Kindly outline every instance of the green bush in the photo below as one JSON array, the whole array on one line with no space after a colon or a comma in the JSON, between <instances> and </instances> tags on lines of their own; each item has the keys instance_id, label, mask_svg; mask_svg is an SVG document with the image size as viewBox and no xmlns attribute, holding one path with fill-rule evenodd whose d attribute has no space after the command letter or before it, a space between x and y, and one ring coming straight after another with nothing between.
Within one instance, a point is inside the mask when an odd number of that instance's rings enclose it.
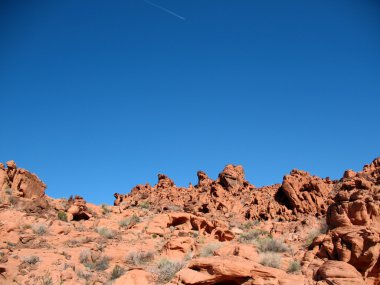
<instances>
[{"instance_id":1,"label":"green bush","mask_svg":"<svg viewBox=\"0 0 380 285\"><path fill-rule=\"evenodd\" d=\"M59 220L67 222L67 214L65 212L61 211L59 211L57 215L57 216Z\"/></svg>"}]
</instances>

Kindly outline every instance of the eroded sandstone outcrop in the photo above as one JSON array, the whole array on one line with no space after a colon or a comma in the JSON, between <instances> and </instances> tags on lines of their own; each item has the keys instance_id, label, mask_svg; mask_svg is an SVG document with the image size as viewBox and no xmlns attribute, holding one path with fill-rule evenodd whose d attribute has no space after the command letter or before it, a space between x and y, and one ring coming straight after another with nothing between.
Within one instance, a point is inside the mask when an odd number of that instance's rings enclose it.
<instances>
[{"instance_id":1,"label":"eroded sandstone outcrop","mask_svg":"<svg viewBox=\"0 0 380 285\"><path fill-rule=\"evenodd\" d=\"M329 206L326 217L326 221L330 230L327 234L317 237L311 246L317 253L318 257L341 261L350 264L356 268L365 278L370 277L380 283L380 260L379 256L380 250L380 186L378 183L378 177L380 168L379 159L375 159L370 165L365 166L362 172L346 171L340 183L340 188L334 198L334 202Z\"/></svg>"},{"instance_id":2,"label":"eroded sandstone outcrop","mask_svg":"<svg viewBox=\"0 0 380 285\"><path fill-rule=\"evenodd\" d=\"M15 162L13 160L6 162L7 168L4 167L4 164L0 163L0 187L3 192L7 189L11 189L14 196L32 199L35 198L43 198L45 194L46 185L35 175L26 170L22 168L18 168Z\"/></svg>"},{"instance_id":3,"label":"eroded sandstone outcrop","mask_svg":"<svg viewBox=\"0 0 380 285\"><path fill-rule=\"evenodd\" d=\"M285 176L277 194L277 199L291 209L295 215L311 215L320 216L325 215L328 207L332 202L330 194L333 188L333 183L328 179L322 179L316 176L311 176L308 172L294 169L290 174Z\"/></svg>"},{"instance_id":4,"label":"eroded sandstone outcrop","mask_svg":"<svg viewBox=\"0 0 380 285\"><path fill-rule=\"evenodd\" d=\"M72 196L68 201L69 207L67 211L68 215L68 219L69 221L74 220L78 221L79 220L88 220L92 216L88 211L87 207L86 202L83 198L83 197L77 195L73 198Z\"/></svg>"}]
</instances>

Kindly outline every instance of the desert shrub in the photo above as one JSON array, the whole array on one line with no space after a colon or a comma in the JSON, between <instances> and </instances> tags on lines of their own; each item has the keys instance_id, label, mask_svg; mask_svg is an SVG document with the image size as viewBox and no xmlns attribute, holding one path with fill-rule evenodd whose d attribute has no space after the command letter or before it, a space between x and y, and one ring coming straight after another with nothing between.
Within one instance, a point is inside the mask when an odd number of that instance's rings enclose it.
<instances>
[{"instance_id":1,"label":"desert shrub","mask_svg":"<svg viewBox=\"0 0 380 285\"><path fill-rule=\"evenodd\" d=\"M281 257L279 254L273 253L265 253L267 254L263 254L261 258L260 263L261 264L265 266L276 268L279 268L281 263Z\"/></svg>"},{"instance_id":2,"label":"desert shrub","mask_svg":"<svg viewBox=\"0 0 380 285\"><path fill-rule=\"evenodd\" d=\"M126 262L136 265L141 265L149 262L153 260L154 258L154 253L151 251L131 251L127 256L125 260L126 260Z\"/></svg>"},{"instance_id":3,"label":"desert shrub","mask_svg":"<svg viewBox=\"0 0 380 285\"><path fill-rule=\"evenodd\" d=\"M246 230L250 229L254 226L257 226L260 222L257 220L253 221L248 221L240 225L240 228Z\"/></svg>"},{"instance_id":4,"label":"desert shrub","mask_svg":"<svg viewBox=\"0 0 380 285\"><path fill-rule=\"evenodd\" d=\"M32 227L33 232L36 234L41 236L47 233L47 226L44 224L37 224Z\"/></svg>"},{"instance_id":5,"label":"desert shrub","mask_svg":"<svg viewBox=\"0 0 380 285\"><path fill-rule=\"evenodd\" d=\"M153 234L152 235L153 240L154 239L157 238L157 234L155 233Z\"/></svg>"},{"instance_id":6,"label":"desert shrub","mask_svg":"<svg viewBox=\"0 0 380 285\"><path fill-rule=\"evenodd\" d=\"M140 222L140 218L137 215L133 214L133 215L127 218L123 219L119 221L119 226L122 227L128 227L132 225L136 224Z\"/></svg>"},{"instance_id":7,"label":"desert shrub","mask_svg":"<svg viewBox=\"0 0 380 285\"><path fill-rule=\"evenodd\" d=\"M91 251L89 249L86 249L82 250L79 256L79 259L80 263L84 264L87 263L91 262L92 258L91 257Z\"/></svg>"},{"instance_id":8,"label":"desert shrub","mask_svg":"<svg viewBox=\"0 0 380 285\"><path fill-rule=\"evenodd\" d=\"M85 249L80 253L79 260L80 262L91 270L102 271L106 270L109 266L109 257L98 254L90 251L91 250Z\"/></svg>"},{"instance_id":9,"label":"desert shrub","mask_svg":"<svg viewBox=\"0 0 380 285\"><path fill-rule=\"evenodd\" d=\"M8 199L9 203L14 206L17 202L17 198L13 197L14 196L10 196Z\"/></svg>"},{"instance_id":10,"label":"desert shrub","mask_svg":"<svg viewBox=\"0 0 380 285\"><path fill-rule=\"evenodd\" d=\"M87 230L87 229L83 223L81 223L77 226L77 230L80 232L88 231Z\"/></svg>"},{"instance_id":11,"label":"desert shrub","mask_svg":"<svg viewBox=\"0 0 380 285\"><path fill-rule=\"evenodd\" d=\"M263 230L257 229L255 229L248 232L240 234L239 241L242 243L248 243L253 242L257 239L262 236L267 236L268 234L268 232Z\"/></svg>"},{"instance_id":12,"label":"desert shrub","mask_svg":"<svg viewBox=\"0 0 380 285\"><path fill-rule=\"evenodd\" d=\"M79 270L76 272L78 277L87 281L89 281L92 277L92 276L91 272L85 271L81 271Z\"/></svg>"},{"instance_id":13,"label":"desert shrub","mask_svg":"<svg viewBox=\"0 0 380 285\"><path fill-rule=\"evenodd\" d=\"M221 244L217 243L212 243L205 245L200 251L200 257L204 257L213 256L215 251L221 247Z\"/></svg>"},{"instance_id":14,"label":"desert shrub","mask_svg":"<svg viewBox=\"0 0 380 285\"><path fill-rule=\"evenodd\" d=\"M22 259L24 263L26 263L32 265L38 263L40 260L41 259L37 256L29 256L25 257Z\"/></svg>"},{"instance_id":15,"label":"desert shrub","mask_svg":"<svg viewBox=\"0 0 380 285\"><path fill-rule=\"evenodd\" d=\"M178 271L179 271L185 266L185 262L179 262L173 261L166 259L161 259L159 262L155 271L157 278L158 283L166 283L170 281L175 275Z\"/></svg>"},{"instance_id":16,"label":"desert shrub","mask_svg":"<svg viewBox=\"0 0 380 285\"><path fill-rule=\"evenodd\" d=\"M39 284L44 285L53 285L53 279L48 271L44 276L40 276L38 279L40 280Z\"/></svg>"},{"instance_id":17,"label":"desert shrub","mask_svg":"<svg viewBox=\"0 0 380 285\"><path fill-rule=\"evenodd\" d=\"M168 211L172 211L176 212L184 210L183 209L181 206L177 205L170 205L166 206L166 208Z\"/></svg>"},{"instance_id":18,"label":"desert shrub","mask_svg":"<svg viewBox=\"0 0 380 285\"><path fill-rule=\"evenodd\" d=\"M108 208L109 207L105 204L101 204L101 206L103 214L107 214L112 212L112 210Z\"/></svg>"},{"instance_id":19,"label":"desert shrub","mask_svg":"<svg viewBox=\"0 0 380 285\"><path fill-rule=\"evenodd\" d=\"M144 201L140 203L139 206L140 208L145 209L149 209L150 208L150 204L149 201Z\"/></svg>"},{"instance_id":20,"label":"desert shrub","mask_svg":"<svg viewBox=\"0 0 380 285\"><path fill-rule=\"evenodd\" d=\"M300 262L296 260L292 260L292 261L289 265L287 271L289 273L293 273L299 271L301 267Z\"/></svg>"},{"instance_id":21,"label":"desert shrub","mask_svg":"<svg viewBox=\"0 0 380 285\"><path fill-rule=\"evenodd\" d=\"M57 215L57 216L59 220L67 222L67 214L65 212L61 211L59 211Z\"/></svg>"},{"instance_id":22,"label":"desert shrub","mask_svg":"<svg viewBox=\"0 0 380 285\"><path fill-rule=\"evenodd\" d=\"M103 227L98 227L97 229L96 227L96 232L100 235L105 238L110 239L114 238L116 234L111 230L107 228Z\"/></svg>"},{"instance_id":23,"label":"desert shrub","mask_svg":"<svg viewBox=\"0 0 380 285\"><path fill-rule=\"evenodd\" d=\"M115 265L111 273L111 275L110 279L113 280L117 279L118 278L124 274L124 268L120 267L122 266L116 265Z\"/></svg>"},{"instance_id":24,"label":"desert shrub","mask_svg":"<svg viewBox=\"0 0 380 285\"><path fill-rule=\"evenodd\" d=\"M328 226L326 223L325 219L321 219L323 220L320 220L320 224L319 224L318 228L315 229L311 231L310 232L307 237L305 242L305 246L308 247L312 244L313 240L318 236L322 234L325 234L328 230Z\"/></svg>"},{"instance_id":25,"label":"desert shrub","mask_svg":"<svg viewBox=\"0 0 380 285\"><path fill-rule=\"evenodd\" d=\"M23 230L32 229L32 225L30 224L23 224L20 226L21 230Z\"/></svg>"},{"instance_id":26,"label":"desert shrub","mask_svg":"<svg viewBox=\"0 0 380 285\"><path fill-rule=\"evenodd\" d=\"M5 191L6 194L8 195L12 195L13 190L11 188L7 188Z\"/></svg>"},{"instance_id":27,"label":"desert shrub","mask_svg":"<svg viewBox=\"0 0 380 285\"><path fill-rule=\"evenodd\" d=\"M289 247L281 240L274 239L270 238L264 238L262 239L258 239L257 241L258 249L262 252L284 252L289 251Z\"/></svg>"}]
</instances>

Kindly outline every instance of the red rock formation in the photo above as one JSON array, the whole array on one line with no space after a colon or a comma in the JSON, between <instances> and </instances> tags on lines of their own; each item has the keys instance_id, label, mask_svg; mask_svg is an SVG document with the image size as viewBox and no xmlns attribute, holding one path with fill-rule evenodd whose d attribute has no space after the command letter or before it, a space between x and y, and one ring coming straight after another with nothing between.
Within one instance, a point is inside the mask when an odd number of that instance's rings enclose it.
<instances>
[{"instance_id":1,"label":"red rock formation","mask_svg":"<svg viewBox=\"0 0 380 285\"><path fill-rule=\"evenodd\" d=\"M317 255L322 258L327 258L346 262L352 265L365 277L371 277L380 282L380 260L379 256L380 250L380 186L378 183L378 178L380 167L379 159L375 159L370 165L366 165L362 172L346 171L341 181L341 186L338 192L334 198L334 203L330 205L327 212L326 221L330 229L327 235L323 235L315 239L311 247L314 251L318 251Z\"/></svg>"},{"instance_id":2,"label":"red rock formation","mask_svg":"<svg viewBox=\"0 0 380 285\"><path fill-rule=\"evenodd\" d=\"M151 207L160 211L164 210L179 209L198 215L207 215L220 218L221 217L227 218L231 216L236 216L238 220L252 219L261 220L275 219L284 220L294 220L306 213L317 216L325 214L328 206L332 201L329 196L333 183L329 180L312 176L306 172L294 170L290 175L285 176L283 184L257 188L245 180L243 166L227 165L214 182L204 171L197 171L198 181L197 185L186 188L177 187L171 179L161 173L158 177L158 182L155 186L145 185L138 185L132 189L131 193L126 195L115 193L115 206L123 203L125 207L133 207L138 205L144 200L148 201Z\"/></svg>"},{"instance_id":3,"label":"red rock formation","mask_svg":"<svg viewBox=\"0 0 380 285\"><path fill-rule=\"evenodd\" d=\"M68 219L69 221L74 220L78 221L79 220L88 220L92 216L88 211L87 207L86 202L83 198L83 197L77 195L73 198L72 196L68 201L69 205L69 209L67 211L68 215Z\"/></svg>"},{"instance_id":4,"label":"red rock formation","mask_svg":"<svg viewBox=\"0 0 380 285\"><path fill-rule=\"evenodd\" d=\"M12 194L17 197L27 198L31 199L38 198L44 198L45 194L46 185L35 175L24 169L18 168L13 160L7 162L7 168L5 169L3 164L0 164L0 189L3 190L10 188L12 189Z\"/></svg>"},{"instance_id":5,"label":"red rock formation","mask_svg":"<svg viewBox=\"0 0 380 285\"><path fill-rule=\"evenodd\" d=\"M315 176L311 176L308 172L297 170L292 170L290 174L285 176L281 187L279 190L278 197L282 197L282 201L288 208L292 210L295 215L308 214L319 216L325 215L328 205L332 203L331 197L329 195L332 189L332 182L328 179L322 179Z\"/></svg>"},{"instance_id":6,"label":"red rock formation","mask_svg":"<svg viewBox=\"0 0 380 285\"><path fill-rule=\"evenodd\" d=\"M305 284L304 276L291 276L286 274L280 270L272 268L264 267L257 263L238 256L230 256L227 258L223 258L216 256L208 257L193 259L186 268L180 271L174 279L176 281L169 284L203 285L220 284L248 284L252 285L257 284L289 284L298 285Z\"/></svg>"}]
</instances>

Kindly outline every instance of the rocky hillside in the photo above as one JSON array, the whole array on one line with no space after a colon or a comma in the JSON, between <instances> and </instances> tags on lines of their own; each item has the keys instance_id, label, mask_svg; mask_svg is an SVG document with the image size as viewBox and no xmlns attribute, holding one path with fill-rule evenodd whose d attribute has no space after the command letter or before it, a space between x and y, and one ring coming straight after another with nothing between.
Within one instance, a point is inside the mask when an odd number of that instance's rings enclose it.
<instances>
[{"instance_id":1,"label":"rocky hillside","mask_svg":"<svg viewBox=\"0 0 380 285\"><path fill-rule=\"evenodd\" d=\"M46 186L36 175L16 166L13 160L0 165L0 227L2 235L0 246L0 284L211 284L279 285L324 284L350 285L355 284L380 285L380 157L357 173L348 169L340 180L322 179L300 170L292 170L280 184L258 188L246 180L242 166L227 165L214 181L201 171L197 173L198 183L187 188L179 187L166 175L159 173L157 185L137 185L127 194L115 193L115 205L92 205L79 196L62 199L54 199L45 195Z\"/></svg>"}]
</instances>

